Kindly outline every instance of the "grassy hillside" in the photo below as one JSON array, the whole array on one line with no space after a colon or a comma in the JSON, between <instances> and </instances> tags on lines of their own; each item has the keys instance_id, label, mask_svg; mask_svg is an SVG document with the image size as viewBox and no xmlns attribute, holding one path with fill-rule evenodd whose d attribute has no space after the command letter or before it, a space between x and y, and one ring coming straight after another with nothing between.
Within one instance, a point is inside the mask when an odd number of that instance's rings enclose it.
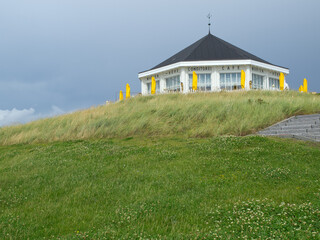
<instances>
[{"instance_id":1,"label":"grassy hillside","mask_svg":"<svg viewBox=\"0 0 320 240\"><path fill-rule=\"evenodd\" d=\"M286 92L252 91L248 92L233 92L184 94L172 94L134 98L105 106L94 107L89 109L53 118L36 121L25 125L0 128L0 144L5 145L23 143L50 142L60 140L69 140L101 138L123 138L131 136L157 136L162 137L167 136L206 137L225 135L234 135L239 136L249 134L285 118L297 114L306 114L320 112L320 95L304 94L292 91Z\"/></svg>"},{"instance_id":2,"label":"grassy hillside","mask_svg":"<svg viewBox=\"0 0 320 240\"><path fill-rule=\"evenodd\" d=\"M203 139L178 138L142 139L131 138L120 140L84 140L39 144L0 146L0 239L216 239L320 239L320 160L320 143L307 143L286 139L255 137L219 137Z\"/></svg>"},{"instance_id":3,"label":"grassy hillside","mask_svg":"<svg viewBox=\"0 0 320 240\"><path fill-rule=\"evenodd\" d=\"M293 92L282 92L253 91L247 92L180 94L138 97L106 106L101 106L53 118L45 119L19 126L0 128L0 239L239 239L320 239L320 143L310 143L284 139L257 137L234 137L218 135L246 135L292 115L320 112L320 96Z\"/></svg>"}]
</instances>

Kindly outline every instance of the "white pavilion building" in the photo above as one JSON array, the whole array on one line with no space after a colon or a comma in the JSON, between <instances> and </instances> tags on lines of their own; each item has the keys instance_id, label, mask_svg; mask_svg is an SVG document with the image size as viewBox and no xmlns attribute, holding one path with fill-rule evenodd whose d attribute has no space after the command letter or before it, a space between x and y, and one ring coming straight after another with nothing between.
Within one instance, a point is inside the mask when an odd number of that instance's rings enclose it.
<instances>
[{"instance_id":1,"label":"white pavilion building","mask_svg":"<svg viewBox=\"0 0 320 240\"><path fill-rule=\"evenodd\" d=\"M199 40L151 69L138 74L141 84L141 92L143 96L151 93L151 80L153 76L156 81L156 93L177 92L187 93L192 91L192 74L194 70L198 76L198 91L217 91L226 90L230 91L234 90L241 89L240 79L242 69L245 73L245 90L256 89L279 90L279 78L281 71L285 76L289 74L289 69L272 64L229 43L209 33L209 34ZM285 80L284 89L289 87Z\"/></svg>"}]
</instances>

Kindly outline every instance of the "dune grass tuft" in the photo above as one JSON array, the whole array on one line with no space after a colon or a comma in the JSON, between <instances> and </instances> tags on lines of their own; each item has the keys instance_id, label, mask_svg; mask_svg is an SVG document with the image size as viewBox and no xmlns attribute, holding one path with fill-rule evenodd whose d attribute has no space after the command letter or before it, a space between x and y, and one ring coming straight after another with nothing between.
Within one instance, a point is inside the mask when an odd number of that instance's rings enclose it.
<instances>
[{"instance_id":1,"label":"dune grass tuft","mask_svg":"<svg viewBox=\"0 0 320 240\"><path fill-rule=\"evenodd\" d=\"M34 143L97 138L124 138L133 136L150 137L178 136L193 137L209 137L223 135L230 135L241 136L249 134L293 115L316 113L320 112L320 96L290 91L285 92L263 91L236 91L234 92L179 94L170 94L151 96L141 96L104 106L100 106L56 117L35 121L27 124L0 128L0 145L7 145L25 143Z\"/></svg>"}]
</instances>

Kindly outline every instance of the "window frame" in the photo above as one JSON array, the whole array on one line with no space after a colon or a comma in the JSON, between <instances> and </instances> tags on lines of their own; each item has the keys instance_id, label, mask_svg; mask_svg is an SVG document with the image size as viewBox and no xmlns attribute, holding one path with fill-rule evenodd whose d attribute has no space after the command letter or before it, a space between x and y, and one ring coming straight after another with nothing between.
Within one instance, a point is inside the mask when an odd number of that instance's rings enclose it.
<instances>
[{"instance_id":1,"label":"window frame","mask_svg":"<svg viewBox=\"0 0 320 240\"><path fill-rule=\"evenodd\" d=\"M280 83L279 79L275 78L269 77L269 89L274 90L280 90ZM273 84L275 84L275 87L272 87Z\"/></svg>"},{"instance_id":2,"label":"window frame","mask_svg":"<svg viewBox=\"0 0 320 240\"><path fill-rule=\"evenodd\" d=\"M241 86L241 72L237 71L233 72L220 72L219 77L219 82L220 90L233 91L242 89ZM228 82L227 80L228 78Z\"/></svg>"},{"instance_id":3,"label":"window frame","mask_svg":"<svg viewBox=\"0 0 320 240\"><path fill-rule=\"evenodd\" d=\"M259 90L265 89L265 76L263 75L258 74L254 73L252 73L252 89Z\"/></svg>"},{"instance_id":4,"label":"window frame","mask_svg":"<svg viewBox=\"0 0 320 240\"><path fill-rule=\"evenodd\" d=\"M170 92L180 92L181 90L180 75L176 75L174 76L170 76L172 77L165 78L166 86L166 90ZM172 84L167 84L170 82L172 82Z\"/></svg>"},{"instance_id":5,"label":"window frame","mask_svg":"<svg viewBox=\"0 0 320 240\"><path fill-rule=\"evenodd\" d=\"M197 90L198 89L200 91L207 92L212 91L212 84L211 73L200 73L196 75L198 76ZM189 87L189 91L192 91L192 88L193 74L191 73L188 74ZM204 81L202 82L203 79ZM204 79L203 78L204 75Z\"/></svg>"}]
</instances>

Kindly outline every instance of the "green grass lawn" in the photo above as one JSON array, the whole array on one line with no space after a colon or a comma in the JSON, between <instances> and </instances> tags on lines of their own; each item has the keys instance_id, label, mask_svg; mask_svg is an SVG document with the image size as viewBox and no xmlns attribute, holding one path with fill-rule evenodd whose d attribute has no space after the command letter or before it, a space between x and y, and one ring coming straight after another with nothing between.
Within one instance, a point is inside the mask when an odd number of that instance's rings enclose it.
<instances>
[{"instance_id":1,"label":"green grass lawn","mask_svg":"<svg viewBox=\"0 0 320 240\"><path fill-rule=\"evenodd\" d=\"M131 138L120 140L85 140L39 144L0 146L0 239L140 239L247 239L320 239L320 144L303 142L287 139L254 137L219 137L200 139L177 137L155 139L141 138Z\"/></svg>"}]
</instances>

